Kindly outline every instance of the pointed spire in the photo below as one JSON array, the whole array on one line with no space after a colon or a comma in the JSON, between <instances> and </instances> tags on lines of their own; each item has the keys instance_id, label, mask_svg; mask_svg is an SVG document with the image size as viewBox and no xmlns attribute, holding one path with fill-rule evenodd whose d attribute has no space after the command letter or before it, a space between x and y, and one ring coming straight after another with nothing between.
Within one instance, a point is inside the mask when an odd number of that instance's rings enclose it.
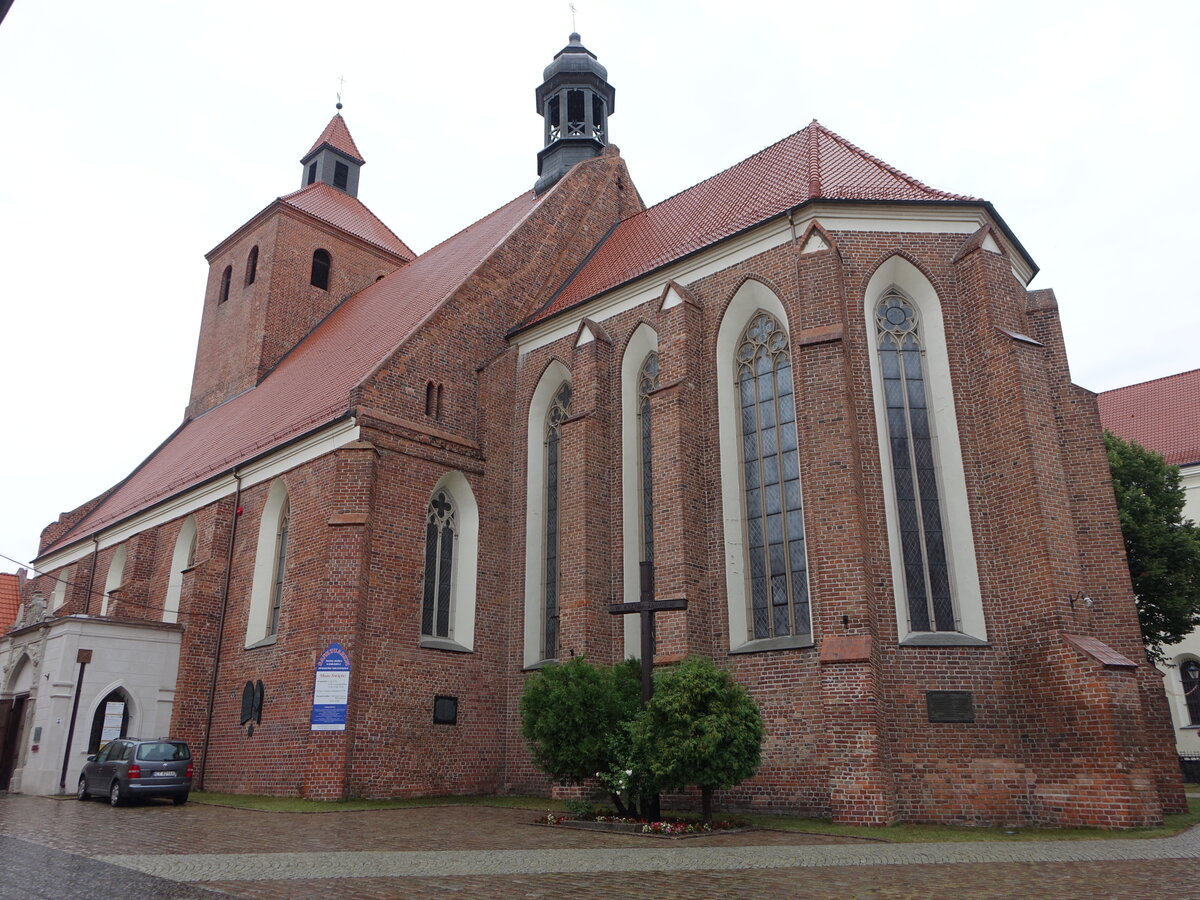
<instances>
[{"instance_id":1,"label":"pointed spire","mask_svg":"<svg viewBox=\"0 0 1200 900\"><path fill-rule=\"evenodd\" d=\"M340 112L342 105L339 99L337 106L339 111L334 115L309 151L301 160L303 168L302 187L318 182L326 183L352 196L357 197L360 167L365 163Z\"/></svg>"}]
</instances>

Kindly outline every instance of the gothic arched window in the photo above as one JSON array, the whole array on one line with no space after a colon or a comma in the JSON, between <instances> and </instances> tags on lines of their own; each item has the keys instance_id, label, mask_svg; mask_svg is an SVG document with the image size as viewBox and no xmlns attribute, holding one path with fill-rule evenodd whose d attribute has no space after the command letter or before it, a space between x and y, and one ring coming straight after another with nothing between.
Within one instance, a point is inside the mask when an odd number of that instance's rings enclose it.
<instances>
[{"instance_id":1,"label":"gothic arched window","mask_svg":"<svg viewBox=\"0 0 1200 900\"><path fill-rule=\"evenodd\" d=\"M1180 665L1180 673L1184 697L1191 726L1200 726L1200 663L1195 660L1188 660Z\"/></svg>"},{"instance_id":2,"label":"gothic arched window","mask_svg":"<svg viewBox=\"0 0 1200 900\"><path fill-rule=\"evenodd\" d=\"M257 268L259 253L259 248L256 244L250 251L247 258L245 280L244 284L247 286L252 285L256 279Z\"/></svg>"},{"instance_id":3,"label":"gothic arched window","mask_svg":"<svg viewBox=\"0 0 1200 900\"><path fill-rule=\"evenodd\" d=\"M886 410L887 436L899 526L904 582L910 628L914 632L957 631L957 625L944 538L936 446L927 396L927 378L920 317L915 304L894 287L884 292L875 307L876 336L884 403Z\"/></svg>"},{"instance_id":4,"label":"gothic arched window","mask_svg":"<svg viewBox=\"0 0 1200 900\"><path fill-rule=\"evenodd\" d=\"M429 504L426 519L426 538L421 635L446 638L452 637L451 603L454 585L455 547L458 528L456 509L453 499L447 491L439 489Z\"/></svg>"},{"instance_id":5,"label":"gothic arched window","mask_svg":"<svg viewBox=\"0 0 1200 900\"><path fill-rule=\"evenodd\" d=\"M222 273L219 290L218 303L221 304L226 302L229 298L232 274L232 266L226 266Z\"/></svg>"},{"instance_id":6,"label":"gothic arched window","mask_svg":"<svg viewBox=\"0 0 1200 900\"><path fill-rule=\"evenodd\" d=\"M810 634L809 599L794 397L787 332L774 317L760 310L744 330L735 357L740 430L749 590L750 640Z\"/></svg>"},{"instance_id":7,"label":"gothic arched window","mask_svg":"<svg viewBox=\"0 0 1200 900\"><path fill-rule=\"evenodd\" d=\"M568 417L571 397L571 385L565 382L555 394L546 417L545 436L544 554L543 585L543 636L542 659L557 659L558 639L560 570L559 545L559 501L561 424Z\"/></svg>"},{"instance_id":8,"label":"gothic arched window","mask_svg":"<svg viewBox=\"0 0 1200 900\"><path fill-rule=\"evenodd\" d=\"M331 259L329 252L323 249L318 249L313 253L310 280L311 285L323 290L328 290L330 281Z\"/></svg>"},{"instance_id":9,"label":"gothic arched window","mask_svg":"<svg viewBox=\"0 0 1200 900\"><path fill-rule=\"evenodd\" d=\"M641 561L654 562L652 440L650 395L658 386L659 362L657 353L652 353L647 356L638 376L638 457L640 481L640 505Z\"/></svg>"}]
</instances>

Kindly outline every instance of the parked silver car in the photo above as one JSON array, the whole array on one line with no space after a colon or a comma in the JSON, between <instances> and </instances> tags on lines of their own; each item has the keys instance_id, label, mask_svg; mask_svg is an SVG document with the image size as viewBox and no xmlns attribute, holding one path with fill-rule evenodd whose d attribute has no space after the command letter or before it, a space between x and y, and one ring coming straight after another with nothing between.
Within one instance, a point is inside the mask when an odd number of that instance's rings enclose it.
<instances>
[{"instance_id":1,"label":"parked silver car","mask_svg":"<svg viewBox=\"0 0 1200 900\"><path fill-rule=\"evenodd\" d=\"M192 755L186 742L170 738L145 739L121 738L110 741L96 754L88 757L79 777L77 796L78 800L85 800L94 795L107 796L112 806L118 806L134 798L154 796L169 796L177 806L186 802L191 788L193 769Z\"/></svg>"}]
</instances>

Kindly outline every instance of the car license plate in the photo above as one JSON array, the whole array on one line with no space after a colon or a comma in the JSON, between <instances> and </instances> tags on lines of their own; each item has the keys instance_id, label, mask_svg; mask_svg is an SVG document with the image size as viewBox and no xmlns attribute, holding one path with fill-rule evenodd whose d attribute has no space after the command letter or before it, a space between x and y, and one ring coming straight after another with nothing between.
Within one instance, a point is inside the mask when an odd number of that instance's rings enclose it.
<instances>
[{"instance_id":1,"label":"car license plate","mask_svg":"<svg viewBox=\"0 0 1200 900\"><path fill-rule=\"evenodd\" d=\"M156 771L152 774L156 777L164 776L169 777L175 775L174 771L167 770L163 771Z\"/></svg>"}]
</instances>

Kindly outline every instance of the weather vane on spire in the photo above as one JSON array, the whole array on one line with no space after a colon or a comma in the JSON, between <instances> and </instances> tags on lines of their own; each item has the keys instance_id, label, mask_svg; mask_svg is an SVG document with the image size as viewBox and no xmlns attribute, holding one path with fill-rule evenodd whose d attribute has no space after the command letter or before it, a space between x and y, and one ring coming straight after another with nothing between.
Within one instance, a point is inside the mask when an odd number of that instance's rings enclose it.
<instances>
[{"instance_id":1,"label":"weather vane on spire","mask_svg":"<svg viewBox=\"0 0 1200 900\"><path fill-rule=\"evenodd\" d=\"M576 21L576 7L573 2L568 4L572 14L572 31L573 33L577 32Z\"/></svg>"},{"instance_id":2,"label":"weather vane on spire","mask_svg":"<svg viewBox=\"0 0 1200 900\"><path fill-rule=\"evenodd\" d=\"M335 107L339 111L343 108L342 99L342 92L344 89L344 85L345 81L344 76L339 76L339 88L336 94L337 100Z\"/></svg>"}]
</instances>

